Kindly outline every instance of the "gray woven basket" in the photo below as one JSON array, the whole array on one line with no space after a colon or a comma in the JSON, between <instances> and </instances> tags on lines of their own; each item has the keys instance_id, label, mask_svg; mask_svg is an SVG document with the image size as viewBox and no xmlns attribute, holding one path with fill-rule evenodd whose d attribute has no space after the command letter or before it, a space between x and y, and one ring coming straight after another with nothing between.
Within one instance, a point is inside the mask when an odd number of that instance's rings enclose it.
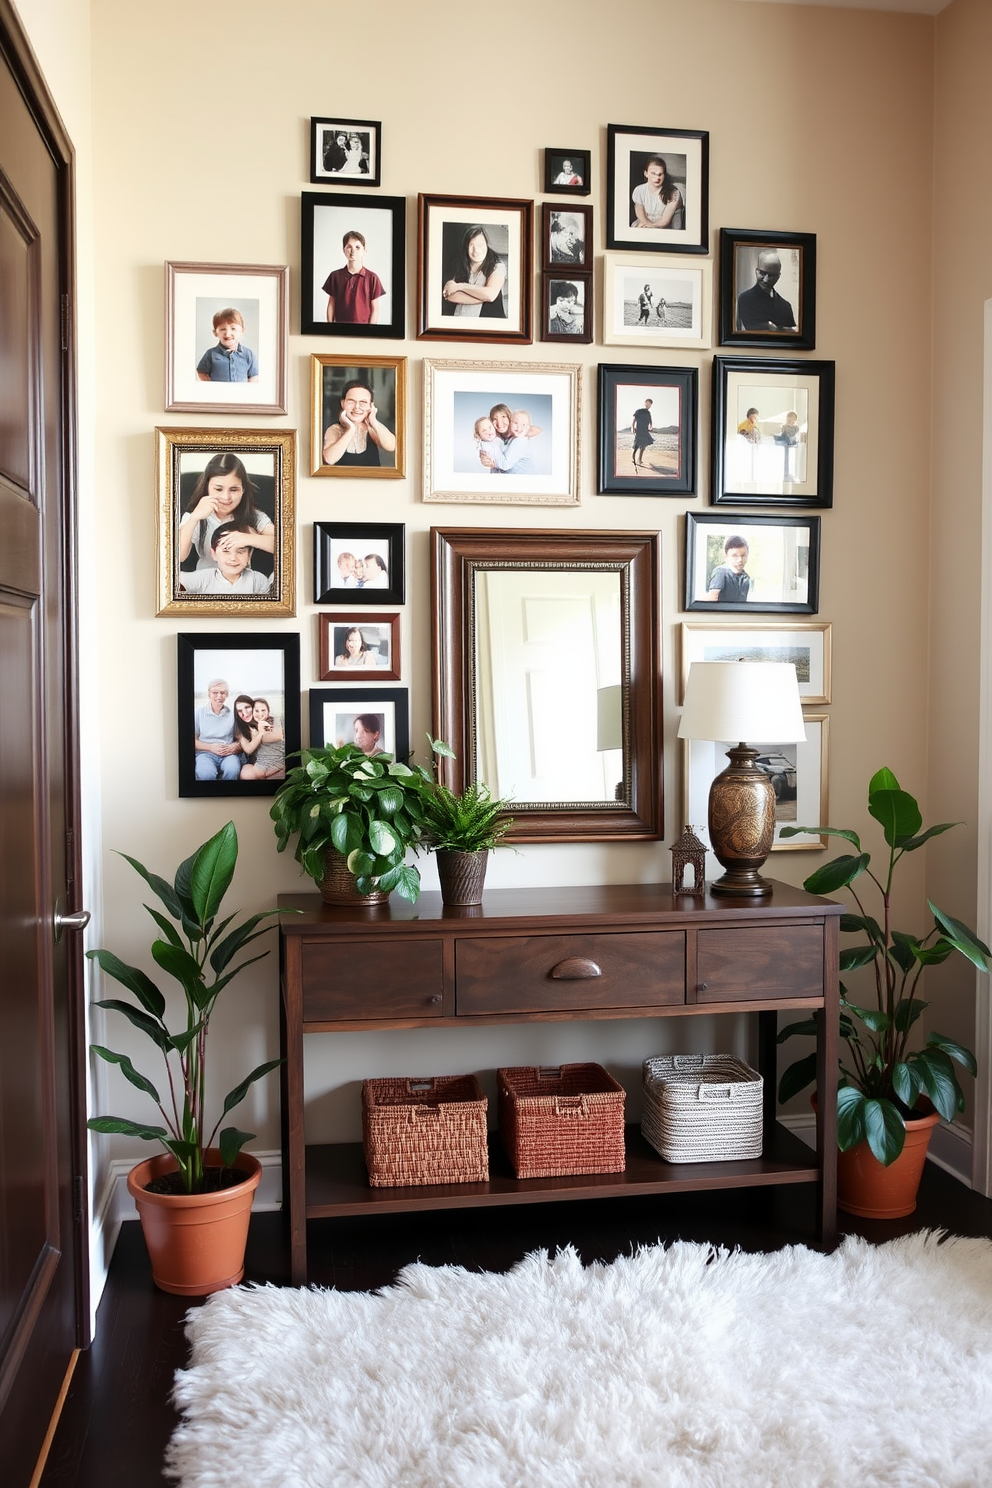
<instances>
[{"instance_id":1,"label":"gray woven basket","mask_svg":"<svg viewBox=\"0 0 992 1488\"><path fill-rule=\"evenodd\" d=\"M730 1055L709 1054L705 1055L664 1055L643 1062L643 1111L641 1129L646 1140L669 1162L695 1162L741 1160L762 1155L762 1112L763 1078L742 1061Z\"/></svg>"}]
</instances>

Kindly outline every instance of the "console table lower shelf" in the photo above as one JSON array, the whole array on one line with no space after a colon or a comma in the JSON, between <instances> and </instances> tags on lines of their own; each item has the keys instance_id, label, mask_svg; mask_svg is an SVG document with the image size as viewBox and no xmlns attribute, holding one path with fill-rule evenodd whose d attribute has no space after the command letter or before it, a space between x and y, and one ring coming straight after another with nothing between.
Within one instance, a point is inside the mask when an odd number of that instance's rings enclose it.
<instances>
[{"instance_id":1,"label":"console table lower shelf","mask_svg":"<svg viewBox=\"0 0 992 1488\"><path fill-rule=\"evenodd\" d=\"M306 1219L534 1203L800 1183L816 1183L821 1176L815 1151L777 1122L765 1135L765 1150L759 1159L697 1163L670 1163L660 1157L643 1138L637 1125L626 1126L626 1170L611 1174L585 1174L523 1180L515 1178L496 1133L490 1134L490 1178L488 1182L376 1188L370 1187L361 1143L312 1145L306 1147Z\"/></svg>"}]
</instances>

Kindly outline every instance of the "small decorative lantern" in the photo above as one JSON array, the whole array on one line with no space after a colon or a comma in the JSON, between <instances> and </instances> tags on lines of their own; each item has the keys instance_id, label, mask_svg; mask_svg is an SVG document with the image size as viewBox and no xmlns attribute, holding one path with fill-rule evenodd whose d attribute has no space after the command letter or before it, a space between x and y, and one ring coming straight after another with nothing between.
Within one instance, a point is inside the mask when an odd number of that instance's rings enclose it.
<instances>
[{"instance_id":1,"label":"small decorative lantern","mask_svg":"<svg viewBox=\"0 0 992 1488\"><path fill-rule=\"evenodd\" d=\"M682 835L673 845L671 849L673 864L673 893L697 895L702 896L705 892L705 866L706 848L689 825L686 825ZM685 868L691 865L693 872L693 885L688 888L684 886Z\"/></svg>"}]
</instances>

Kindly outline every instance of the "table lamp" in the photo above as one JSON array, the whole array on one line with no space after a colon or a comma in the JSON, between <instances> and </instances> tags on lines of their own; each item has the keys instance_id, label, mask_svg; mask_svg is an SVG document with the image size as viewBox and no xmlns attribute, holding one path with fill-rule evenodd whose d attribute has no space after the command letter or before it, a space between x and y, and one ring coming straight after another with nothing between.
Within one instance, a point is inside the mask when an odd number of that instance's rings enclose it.
<instances>
[{"instance_id":1,"label":"table lamp","mask_svg":"<svg viewBox=\"0 0 992 1488\"><path fill-rule=\"evenodd\" d=\"M712 782L709 793L708 822L711 849L726 873L711 885L712 894L754 897L770 894L772 885L758 873L772 847L775 821L775 793L770 777L755 763L759 751L743 742L747 738L779 744L806 740L796 669L791 663L735 662L694 662L690 666L679 733L680 738L718 741L741 740L726 752L731 763Z\"/></svg>"}]
</instances>

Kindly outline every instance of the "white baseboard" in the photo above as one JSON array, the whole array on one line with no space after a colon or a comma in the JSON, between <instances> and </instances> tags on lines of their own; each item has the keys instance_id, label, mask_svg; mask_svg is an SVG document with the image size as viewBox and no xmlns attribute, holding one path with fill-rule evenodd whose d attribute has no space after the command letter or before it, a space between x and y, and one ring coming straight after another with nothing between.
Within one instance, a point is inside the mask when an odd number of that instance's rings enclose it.
<instances>
[{"instance_id":1,"label":"white baseboard","mask_svg":"<svg viewBox=\"0 0 992 1488\"><path fill-rule=\"evenodd\" d=\"M956 1123L942 1122L934 1129L927 1158L971 1188L972 1184L972 1134L970 1129ZM815 1147L815 1116L811 1112L779 1116L779 1122L811 1147Z\"/></svg>"}]
</instances>

